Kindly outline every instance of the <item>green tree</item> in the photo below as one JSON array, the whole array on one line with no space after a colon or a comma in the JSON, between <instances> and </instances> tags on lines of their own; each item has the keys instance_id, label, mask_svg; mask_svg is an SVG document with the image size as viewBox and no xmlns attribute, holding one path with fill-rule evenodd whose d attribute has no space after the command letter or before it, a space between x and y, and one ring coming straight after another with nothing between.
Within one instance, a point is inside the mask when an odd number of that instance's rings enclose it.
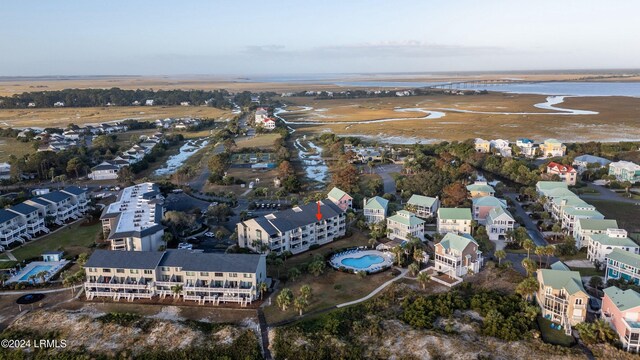
<instances>
[{"instance_id":1,"label":"green tree","mask_svg":"<svg viewBox=\"0 0 640 360\"><path fill-rule=\"evenodd\" d=\"M535 244L531 239L526 239L522 242L522 246L527 252L527 259L529 259L530 255L530 251L534 249L536 245Z\"/></svg>"},{"instance_id":2,"label":"green tree","mask_svg":"<svg viewBox=\"0 0 640 360\"><path fill-rule=\"evenodd\" d=\"M500 266L501 264L501 260L505 258L506 256L506 252L503 250L496 250L494 256L498 259L499 263Z\"/></svg>"},{"instance_id":3,"label":"green tree","mask_svg":"<svg viewBox=\"0 0 640 360\"><path fill-rule=\"evenodd\" d=\"M294 305L295 309L299 312L299 316L302 316L304 308L305 310L308 305L308 302L306 298L302 296L297 296L294 301Z\"/></svg>"},{"instance_id":4,"label":"green tree","mask_svg":"<svg viewBox=\"0 0 640 360\"><path fill-rule=\"evenodd\" d=\"M522 263L521 263L527 274L528 277L536 271L536 262L528 258L526 258L522 260Z\"/></svg>"},{"instance_id":5,"label":"green tree","mask_svg":"<svg viewBox=\"0 0 640 360\"><path fill-rule=\"evenodd\" d=\"M425 272L420 272L417 277L417 281L422 285L424 291L425 288L426 290L426 285L431 279L431 277Z\"/></svg>"},{"instance_id":6,"label":"green tree","mask_svg":"<svg viewBox=\"0 0 640 360\"><path fill-rule=\"evenodd\" d=\"M308 267L309 272L315 276L320 276L324 271L326 266L323 260L316 260L312 262L311 262Z\"/></svg>"},{"instance_id":7,"label":"green tree","mask_svg":"<svg viewBox=\"0 0 640 360\"><path fill-rule=\"evenodd\" d=\"M416 263L411 263L408 268L409 272L412 276L416 276L420 270L420 266Z\"/></svg>"},{"instance_id":8,"label":"green tree","mask_svg":"<svg viewBox=\"0 0 640 360\"><path fill-rule=\"evenodd\" d=\"M312 297L312 287L306 284L304 285L302 285L299 291L300 294L305 300L310 301Z\"/></svg>"},{"instance_id":9,"label":"green tree","mask_svg":"<svg viewBox=\"0 0 640 360\"><path fill-rule=\"evenodd\" d=\"M581 340L587 344L606 343L615 343L618 339L618 335L608 323L603 320L597 320L591 323L584 322L576 325L576 329L577 329Z\"/></svg>"},{"instance_id":10,"label":"green tree","mask_svg":"<svg viewBox=\"0 0 640 360\"><path fill-rule=\"evenodd\" d=\"M538 289L539 285L536 278L530 276L525 279L518 284L516 288L516 293L518 294L528 301L532 299L533 295Z\"/></svg>"},{"instance_id":11,"label":"green tree","mask_svg":"<svg viewBox=\"0 0 640 360\"><path fill-rule=\"evenodd\" d=\"M301 271L296 267L291 267L288 271L288 276L291 281L294 281L301 275Z\"/></svg>"},{"instance_id":12,"label":"green tree","mask_svg":"<svg viewBox=\"0 0 640 360\"><path fill-rule=\"evenodd\" d=\"M278 295L276 299L276 301L278 305L282 310L282 311L286 311L287 309L291 304L294 296L292 291L288 288L283 288Z\"/></svg>"}]
</instances>

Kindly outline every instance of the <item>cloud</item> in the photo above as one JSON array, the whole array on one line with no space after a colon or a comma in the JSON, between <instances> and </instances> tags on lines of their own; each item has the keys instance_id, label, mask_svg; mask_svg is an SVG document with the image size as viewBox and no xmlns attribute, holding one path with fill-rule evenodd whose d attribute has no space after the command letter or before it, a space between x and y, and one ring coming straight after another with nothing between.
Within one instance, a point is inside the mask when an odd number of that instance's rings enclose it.
<instances>
[{"instance_id":1,"label":"cloud","mask_svg":"<svg viewBox=\"0 0 640 360\"><path fill-rule=\"evenodd\" d=\"M323 46L304 49L289 49L282 45L265 45L249 46L244 49L243 53L247 55L256 55L268 57L325 58L359 58L363 57L372 58L429 58L460 57L486 55L494 55L507 52L504 48L488 46L469 46L438 44L434 44L417 41L405 41L401 42L384 42Z\"/></svg>"}]
</instances>

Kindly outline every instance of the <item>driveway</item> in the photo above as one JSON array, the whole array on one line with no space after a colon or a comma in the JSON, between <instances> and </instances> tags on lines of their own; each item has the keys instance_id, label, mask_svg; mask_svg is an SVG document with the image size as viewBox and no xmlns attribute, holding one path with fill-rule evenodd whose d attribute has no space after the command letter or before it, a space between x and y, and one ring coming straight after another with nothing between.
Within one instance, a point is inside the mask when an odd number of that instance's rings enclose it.
<instances>
[{"instance_id":1,"label":"driveway","mask_svg":"<svg viewBox=\"0 0 640 360\"><path fill-rule=\"evenodd\" d=\"M536 224L533 221L522 207L520 203L516 200L517 194L513 193L506 193L505 196L510 198L515 205L516 213L515 215L521 217L527 232L536 245L540 246L544 246L549 245L537 228Z\"/></svg>"},{"instance_id":2,"label":"driveway","mask_svg":"<svg viewBox=\"0 0 640 360\"><path fill-rule=\"evenodd\" d=\"M396 194L397 189L396 187L396 183L394 179L390 174L395 172L396 173L400 173L402 170L402 166L397 164L389 164L385 165L382 165L374 167L375 173L379 175L383 182L384 193Z\"/></svg>"}]
</instances>

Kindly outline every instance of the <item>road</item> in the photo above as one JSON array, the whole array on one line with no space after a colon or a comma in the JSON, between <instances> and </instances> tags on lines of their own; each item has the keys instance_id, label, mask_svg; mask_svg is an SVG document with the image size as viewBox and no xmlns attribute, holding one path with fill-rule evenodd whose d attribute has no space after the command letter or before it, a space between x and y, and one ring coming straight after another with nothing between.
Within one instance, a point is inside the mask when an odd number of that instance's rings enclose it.
<instances>
[{"instance_id":1,"label":"road","mask_svg":"<svg viewBox=\"0 0 640 360\"><path fill-rule=\"evenodd\" d=\"M528 215L522 207L520 203L516 198L518 194L512 193L506 193L505 196L509 197L515 205L516 213L515 215L520 217L524 223L527 232L536 245L541 246L545 246L549 244L545 241L543 236L537 228L536 224L533 221Z\"/></svg>"},{"instance_id":2,"label":"road","mask_svg":"<svg viewBox=\"0 0 640 360\"><path fill-rule=\"evenodd\" d=\"M640 200L629 198L624 197L602 186L592 184L588 182L587 187L596 191L600 194L599 195L583 194L578 196L586 200L604 200L609 201L622 202L634 204L640 204Z\"/></svg>"},{"instance_id":3,"label":"road","mask_svg":"<svg viewBox=\"0 0 640 360\"><path fill-rule=\"evenodd\" d=\"M384 193L396 194L397 189L395 179L389 174L394 173L400 173L402 170L402 166L397 164L389 164L385 165L382 165L374 167L375 173L379 175L383 182Z\"/></svg>"}]
</instances>

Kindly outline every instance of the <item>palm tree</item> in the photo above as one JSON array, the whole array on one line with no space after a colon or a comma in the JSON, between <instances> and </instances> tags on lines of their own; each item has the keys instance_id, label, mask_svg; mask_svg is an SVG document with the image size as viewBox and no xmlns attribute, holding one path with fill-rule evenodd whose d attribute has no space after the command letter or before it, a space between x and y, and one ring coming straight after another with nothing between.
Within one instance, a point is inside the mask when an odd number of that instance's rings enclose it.
<instances>
[{"instance_id":1,"label":"palm tree","mask_svg":"<svg viewBox=\"0 0 640 360\"><path fill-rule=\"evenodd\" d=\"M524 239L522 246L527 252L527 260L530 256L530 251L534 249L536 245L535 244L531 239L526 239L525 241Z\"/></svg>"},{"instance_id":2,"label":"palm tree","mask_svg":"<svg viewBox=\"0 0 640 360\"><path fill-rule=\"evenodd\" d=\"M282 311L286 311L288 307L291 303L293 300L293 294L291 290L287 288L283 288L279 294L276 299L276 301L278 305L282 310Z\"/></svg>"},{"instance_id":3,"label":"palm tree","mask_svg":"<svg viewBox=\"0 0 640 360\"><path fill-rule=\"evenodd\" d=\"M46 276L47 278L48 272L46 271L41 271L37 273L36 272L35 276L40 279L42 284L46 283L45 282Z\"/></svg>"},{"instance_id":4,"label":"palm tree","mask_svg":"<svg viewBox=\"0 0 640 360\"><path fill-rule=\"evenodd\" d=\"M411 275L414 276L420 271L420 266L416 263L411 263L408 268Z\"/></svg>"},{"instance_id":5,"label":"palm tree","mask_svg":"<svg viewBox=\"0 0 640 360\"><path fill-rule=\"evenodd\" d=\"M282 258L276 258L273 260L273 264L276 268L277 272L277 276L278 278L280 277L279 272L280 274L280 269L284 264L284 262Z\"/></svg>"},{"instance_id":6,"label":"palm tree","mask_svg":"<svg viewBox=\"0 0 640 360\"><path fill-rule=\"evenodd\" d=\"M295 281L301 274L301 272L297 267L293 267L288 270L288 275L291 280L291 281Z\"/></svg>"},{"instance_id":7,"label":"palm tree","mask_svg":"<svg viewBox=\"0 0 640 360\"><path fill-rule=\"evenodd\" d=\"M558 234L559 233L562 231L562 228L560 224L559 223L555 223L552 227L552 231L554 232L554 240L558 241L557 240Z\"/></svg>"},{"instance_id":8,"label":"palm tree","mask_svg":"<svg viewBox=\"0 0 640 360\"><path fill-rule=\"evenodd\" d=\"M368 240L368 244L371 246L372 250L375 246L377 242L378 241L374 238L371 238Z\"/></svg>"},{"instance_id":9,"label":"palm tree","mask_svg":"<svg viewBox=\"0 0 640 360\"><path fill-rule=\"evenodd\" d=\"M429 275L425 272L420 272L417 277L417 281L422 285L424 291L425 288L426 290L426 285L430 280L431 279Z\"/></svg>"},{"instance_id":10,"label":"palm tree","mask_svg":"<svg viewBox=\"0 0 640 360\"><path fill-rule=\"evenodd\" d=\"M282 253L281 255L283 259L286 263L287 258L293 256L292 252L288 250L287 250L283 252Z\"/></svg>"},{"instance_id":11,"label":"palm tree","mask_svg":"<svg viewBox=\"0 0 640 360\"><path fill-rule=\"evenodd\" d=\"M527 276L530 276L536 269L536 263L532 260L528 258L526 258L522 260L522 263L521 263L526 272Z\"/></svg>"},{"instance_id":12,"label":"palm tree","mask_svg":"<svg viewBox=\"0 0 640 360\"><path fill-rule=\"evenodd\" d=\"M80 255L79 253L77 260L76 260L78 264L82 267L85 265L88 260L88 254L86 253L81 253Z\"/></svg>"},{"instance_id":13,"label":"palm tree","mask_svg":"<svg viewBox=\"0 0 640 360\"><path fill-rule=\"evenodd\" d=\"M542 268L542 257L546 252L546 251L545 247L541 246L536 246L534 252L538 257L539 261L539 268Z\"/></svg>"},{"instance_id":14,"label":"palm tree","mask_svg":"<svg viewBox=\"0 0 640 360\"><path fill-rule=\"evenodd\" d=\"M498 250L494 252L495 257L499 260L499 267L501 264L501 260L505 258L506 256L506 252L503 250Z\"/></svg>"},{"instance_id":15,"label":"palm tree","mask_svg":"<svg viewBox=\"0 0 640 360\"><path fill-rule=\"evenodd\" d=\"M299 289L300 296L304 297L305 299L305 300L309 301L311 299L312 295L312 289L309 285L305 284L306 285L301 286L300 291Z\"/></svg>"},{"instance_id":16,"label":"palm tree","mask_svg":"<svg viewBox=\"0 0 640 360\"><path fill-rule=\"evenodd\" d=\"M261 282L259 286L260 296L262 300L264 294L268 289L268 287L266 283L265 282Z\"/></svg>"},{"instance_id":17,"label":"palm tree","mask_svg":"<svg viewBox=\"0 0 640 360\"><path fill-rule=\"evenodd\" d=\"M179 284L178 284L171 287L172 295L173 293L174 298L177 297L182 293L183 289L183 285Z\"/></svg>"},{"instance_id":18,"label":"palm tree","mask_svg":"<svg viewBox=\"0 0 640 360\"><path fill-rule=\"evenodd\" d=\"M528 277L518 284L516 288L516 293L520 295L528 301L532 298L532 294L538 290L539 285L537 281L534 277ZM527 260L529 259L524 259Z\"/></svg>"},{"instance_id":19,"label":"palm tree","mask_svg":"<svg viewBox=\"0 0 640 360\"><path fill-rule=\"evenodd\" d=\"M357 272L357 276L361 279L362 279L366 278L367 274L367 272L363 270Z\"/></svg>"},{"instance_id":20,"label":"palm tree","mask_svg":"<svg viewBox=\"0 0 640 360\"><path fill-rule=\"evenodd\" d=\"M5 283L10 277L7 273L3 272L1 273L0 274L0 281L3 287L5 284Z\"/></svg>"},{"instance_id":21,"label":"palm tree","mask_svg":"<svg viewBox=\"0 0 640 360\"><path fill-rule=\"evenodd\" d=\"M305 309L308 305L308 301L302 296L298 296L300 297L295 298L294 302L294 306L297 311L299 312L299 316L302 316L304 308Z\"/></svg>"},{"instance_id":22,"label":"palm tree","mask_svg":"<svg viewBox=\"0 0 640 360\"><path fill-rule=\"evenodd\" d=\"M403 249L399 246L396 246L392 248L391 251L396 257L396 261L399 267L400 265L401 267L402 261Z\"/></svg>"},{"instance_id":23,"label":"palm tree","mask_svg":"<svg viewBox=\"0 0 640 360\"><path fill-rule=\"evenodd\" d=\"M413 253L413 257L416 262L417 262L419 266L422 264L422 260L424 259L424 250L420 249L421 248L416 248Z\"/></svg>"}]
</instances>

